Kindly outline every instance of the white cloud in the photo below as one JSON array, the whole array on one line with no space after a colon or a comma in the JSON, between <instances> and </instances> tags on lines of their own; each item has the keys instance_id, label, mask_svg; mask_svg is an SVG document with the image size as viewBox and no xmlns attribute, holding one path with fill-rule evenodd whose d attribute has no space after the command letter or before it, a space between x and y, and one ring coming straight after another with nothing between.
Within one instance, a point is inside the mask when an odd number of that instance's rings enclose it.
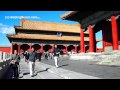
<instances>
[{"instance_id":1,"label":"white cloud","mask_svg":"<svg viewBox=\"0 0 120 90\"><path fill-rule=\"evenodd\" d=\"M4 24L0 23L0 27L1 26Z\"/></svg>"},{"instance_id":2,"label":"white cloud","mask_svg":"<svg viewBox=\"0 0 120 90\"><path fill-rule=\"evenodd\" d=\"M7 34L14 34L15 32L14 28L11 26L5 25L1 23L0 24L0 33Z\"/></svg>"}]
</instances>

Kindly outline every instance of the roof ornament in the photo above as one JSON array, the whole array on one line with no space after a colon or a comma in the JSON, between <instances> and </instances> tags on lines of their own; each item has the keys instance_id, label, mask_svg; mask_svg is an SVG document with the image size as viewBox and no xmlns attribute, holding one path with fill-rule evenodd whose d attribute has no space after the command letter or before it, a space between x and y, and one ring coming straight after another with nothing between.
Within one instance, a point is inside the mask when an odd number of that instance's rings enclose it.
<instances>
[{"instance_id":1,"label":"roof ornament","mask_svg":"<svg viewBox=\"0 0 120 90\"><path fill-rule=\"evenodd\" d=\"M23 16L21 19L21 25L23 29L23 23L25 22L25 18Z\"/></svg>"},{"instance_id":2,"label":"roof ornament","mask_svg":"<svg viewBox=\"0 0 120 90\"><path fill-rule=\"evenodd\" d=\"M115 18L116 20L119 19L120 15L117 15ZM105 21L111 21L111 18L110 18Z\"/></svg>"},{"instance_id":3,"label":"roof ornament","mask_svg":"<svg viewBox=\"0 0 120 90\"><path fill-rule=\"evenodd\" d=\"M92 25L92 28L96 27L95 26L95 25L96 24Z\"/></svg>"},{"instance_id":4,"label":"roof ornament","mask_svg":"<svg viewBox=\"0 0 120 90\"><path fill-rule=\"evenodd\" d=\"M88 27L87 27L83 29L83 33L84 32L88 30Z\"/></svg>"},{"instance_id":5,"label":"roof ornament","mask_svg":"<svg viewBox=\"0 0 120 90\"><path fill-rule=\"evenodd\" d=\"M119 19L120 15L118 15L117 14L116 19Z\"/></svg>"},{"instance_id":6,"label":"roof ornament","mask_svg":"<svg viewBox=\"0 0 120 90\"><path fill-rule=\"evenodd\" d=\"M65 13L66 14L61 15L62 20L63 19L72 14L76 12L77 11L69 11Z\"/></svg>"}]
</instances>

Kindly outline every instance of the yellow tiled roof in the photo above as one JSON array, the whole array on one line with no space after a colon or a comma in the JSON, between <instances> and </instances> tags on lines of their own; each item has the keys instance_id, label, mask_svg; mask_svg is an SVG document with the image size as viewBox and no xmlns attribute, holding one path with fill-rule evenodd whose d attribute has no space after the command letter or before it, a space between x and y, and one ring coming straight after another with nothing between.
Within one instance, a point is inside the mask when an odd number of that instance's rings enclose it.
<instances>
[{"instance_id":1,"label":"yellow tiled roof","mask_svg":"<svg viewBox=\"0 0 120 90\"><path fill-rule=\"evenodd\" d=\"M43 30L41 31L45 30L43 31L49 31L64 32L79 33L80 33L80 26L71 24L65 24L57 23L45 22L35 21L22 19L21 22L21 27L19 26L14 27L17 29L25 30L23 29L28 30ZM87 31L83 33L88 34L90 33Z\"/></svg>"}]
</instances>

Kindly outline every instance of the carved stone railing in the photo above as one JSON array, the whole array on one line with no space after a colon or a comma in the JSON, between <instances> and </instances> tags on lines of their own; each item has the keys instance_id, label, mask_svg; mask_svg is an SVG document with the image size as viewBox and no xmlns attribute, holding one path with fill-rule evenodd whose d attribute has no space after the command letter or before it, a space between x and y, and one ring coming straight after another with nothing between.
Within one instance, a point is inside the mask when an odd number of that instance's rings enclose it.
<instances>
[{"instance_id":1,"label":"carved stone railing","mask_svg":"<svg viewBox=\"0 0 120 90\"><path fill-rule=\"evenodd\" d=\"M11 54L4 52L0 52L0 79L2 79L6 72L9 66L10 58L10 56Z\"/></svg>"}]
</instances>

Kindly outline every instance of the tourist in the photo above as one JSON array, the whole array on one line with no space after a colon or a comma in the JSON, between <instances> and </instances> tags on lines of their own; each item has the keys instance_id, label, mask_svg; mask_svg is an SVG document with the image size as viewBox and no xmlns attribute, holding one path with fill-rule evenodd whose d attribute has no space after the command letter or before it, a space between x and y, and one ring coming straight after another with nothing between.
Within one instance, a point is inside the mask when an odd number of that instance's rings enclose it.
<instances>
[{"instance_id":1,"label":"tourist","mask_svg":"<svg viewBox=\"0 0 120 90\"><path fill-rule=\"evenodd\" d=\"M60 59L62 62L63 56L64 54L62 48L60 51Z\"/></svg>"},{"instance_id":2,"label":"tourist","mask_svg":"<svg viewBox=\"0 0 120 90\"><path fill-rule=\"evenodd\" d=\"M28 57L29 63L30 76L32 77L36 74L34 74L35 72L34 73L35 66L35 62L37 58L36 55L36 51L35 53L34 47L32 47L29 53L29 59Z\"/></svg>"},{"instance_id":3,"label":"tourist","mask_svg":"<svg viewBox=\"0 0 120 90\"><path fill-rule=\"evenodd\" d=\"M10 66L12 67L13 73L13 77L14 79L18 79L19 75L19 70L18 69L19 67L20 57L17 52L17 50L14 50L14 54L12 54L10 60L11 58Z\"/></svg>"},{"instance_id":4,"label":"tourist","mask_svg":"<svg viewBox=\"0 0 120 90\"><path fill-rule=\"evenodd\" d=\"M37 57L37 61L41 61L41 54L39 50L37 50L36 57Z\"/></svg>"},{"instance_id":5,"label":"tourist","mask_svg":"<svg viewBox=\"0 0 120 90\"><path fill-rule=\"evenodd\" d=\"M49 52L47 50L44 54L45 60L48 60L49 58Z\"/></svg>"},{"instance_id":6,"label":"tourist","mask_svg":"<svg viewBox=\"0 0 120 90\"><path fill-rule=\"evenodd\" d=\"M48 59L53 59L53 53L51 52L50 51L49 56L50 58Z\"/></svg>"},{"instance_id":7,"label":"tourist","mask_svg":"<svg viewBox=\"0 0 120 90\"><path fill-rule=\"evenodd\" d=\"M60 49L60 55L63 55L63 51L64 50Z\"/></svg>"},{"instance_id":8,"label":"tourist","mask_svg":"<svg viewBox=\"0 0 120 90\"><path fill-rule=\"evenodd\" d=\"M20 55L18 56L20 56L20 60L18 69L19 73L19 78L22 78L23 76L22 64L24 63L21 63L25 61L24 55L24 51L21 49Z\"/></svg>"},{"instance_id":9,"label":"tourist","mask_svg":"<svg viewBox=\"0 0 120 90\"><path fill-rule=\"evenodd\" d=\"M59 66L58 65L58 60L60 52L60 51L57 47L57 45L55 45L55 47L53 51L54 55L53 55L55 63L55 65L58 69Z\"/></svg>"},{"instance_id":10,"label":"tourist","mask_svg":"<svg viewBox=\"0 0 120 90\"><path fill-rule=\"evenodd\" d=\"M20 59L24 59L24 52L21 48L20 55Z\"/></svg>"},{"instance_id":11,"label":"tourist","mask_svg":"<svg viewBox=\"0 0 120 90\"><path fill-rule=\"evenodd\" d=\"M25 57L25 62L29 63L28 62L29 55L28 51L25 51L24 55Z\"/></svg>"}]
</instances>

